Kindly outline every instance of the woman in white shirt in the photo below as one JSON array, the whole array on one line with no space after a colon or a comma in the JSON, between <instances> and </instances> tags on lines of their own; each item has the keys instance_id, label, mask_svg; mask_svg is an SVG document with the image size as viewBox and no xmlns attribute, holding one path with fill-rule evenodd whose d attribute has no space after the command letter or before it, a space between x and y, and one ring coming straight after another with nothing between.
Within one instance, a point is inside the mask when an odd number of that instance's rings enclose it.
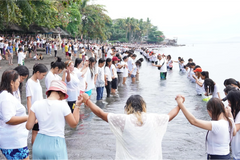
<instances>
[{"instance_id":1,"label":"woman in white shirt","mask_svg":"<svg viewBox=\"0 0 240 160\"><path fill-rule=\"evenodd\" d=\"M128 72L130 72L128 68L128 56L124 56L123 59L123 85L127 84L126 83L126 80L128 76Z\"/></svg>"},{"instance_id":2,"label":"woman in white shirt","mask_svg":"<svg viewBox=\"0 0 240 160\"><path fill-rule=\"evenodd\" d=\"M37 101L43 99L42 88L41 83L40 85L40 80L42 80L44 78L47 73L48 69L44 64L35 64L33 68L33 74L31 78L29 78L26 84L26 93L27 103L28 113L30 113L31 106ZM39 128L38 123L36 123L33 128L32 133L32 144L33 144L39 130Z\"/></svg>"},{"instance_id":3,"label":"woman in white shirt","mask_svg":"<svg viewBox=\"0 0 240 160\"><path fill-rule=\"evenodd\" d=\"M83 60L80 58L76 58L75 61L74 67L74 71L78 76L80 82L79 85L79 92L80 94L84 93L87 85L86 80L86 74L88 67L88 63L85 62L84 67L83 64Z\"/></svg>"},{"instance_id":4,"label":"woman in white shirt","mask_svg":"<svg viewBox=\"0 0 240 160\"><path fill-rule=\"evenodd\" d=\"M40 129L41 129L38 134L32 149L32 159L68 159L66 144L64 136L65 124L65 120L69 125L70 127L75 128L79 122L79 117L81 101L80 103L79 99L76 103L73 114L71 112L66 101L62 101L68 97L66 84L60 80L53 80L49 89L46 93L48 99L41 100L34 103L31 109L28 120L26 126L28 130L32 129L36 119L38 120Z\"/></svg>"},{"instance_id":5,"label":"woman in white shirt","mask_svg":"<svg viewBox=\"0 0 240 160\"><path fill-rule=\"evenodd\" d=\"M2 79L0 85L0 149L3 154L6 158L7 159L29 159L28 154L29 156L29 151L27 145L28 132L25 127L26 122L28 118L25 107L13 96L13 92L17 91L19 86L20 80L19 73L18 75L17 71L11 70L6 70L2 75Z\"/></svg>"},{"instance_id":6,"label":"woman in white shirt","mask_svg":"<svg viewBox=\"0 0 240 160\"><path fill-rule=\"evenodd\" d=\"M110 97L111 89L112 77L111 70L112 60L111 58L107 58L106 60L104 72L105 76L105 86L107 94L107 97Z\"/></svg>"},{"instance_id":7,"label":"woman in white shirt","mask_svg":"<svg viewBox=\"0 0 240 160\"><path fill-rule=\"evenodd\" d=\"M206 148L208 156L207 160L226 159L231 159L229 154L230 152L229 145L232 138L235 132L235 128L232 124L232 120L228 117L229 111L225 111L225 109L224 105L221 101L221 100L217 98L213 98L208 101L207 106L207 110L209 115L212 119L212 121L206 121L197 119L187 110L183 104L183 103L185 99L183 96L179 95L176 98L178 105L181 109L185 116L191 124L195 126L203 129L208 130L206 138L206 144L207 148Z\"/></svg>"},{"instance_id":8,"label":"woman in white shirt","mask_svg":"<svg viewBox=\"0 0 240 160\"><path fill-rule=\"evenodd\" d=\"M112 64L110 69L111 69L112 78L111 91L112 94L116 94L116 91L118 87L118 80L117 69L115 65L119 62L117 61L119 61L121 60L117 58L119 57L116 57L116 56L112 58Z\"/></svg>"},{"instance_id":9,"label":"woman in white shirt","mask_svg":"<svg viewBox=\"0 0 240 160\"><path fill-rule=\"evenodd\" d=\"M228 104L231 108L231 113L232 113L236 129L236 134L233 138L231 144L232 155L234 159L235 160L239 160L240 158L240 131L239 133L240 127L240 96L240 92L239 90L236 90L228 92L226 99L228 100Z\"/></svg>"},{"instance_id":10,"label":"woman in white shirt","mask_svg":"<svg viewBox=\"0 0 240 160\"><path fill-rule=\"evenodd\" d=\"M98 75L96 67L98 67L94 64L96 64L96 61L94 57L90 57L88 61L89 62L89 66L87 70L86 76L87 88L85 91L85 93L87 93L90 97L92 93L92 89L96 88L95 87L97 76ZM87 60L87 57L86 58Z\"/></svg>"},{"instance_id":11,"label":"woman in white shirt","mask_svg":"<svg viewBox=\"0 0 240 160\"><path fill-rule=\"evenodd\" d=\"M161 144L162 140L167 128L168 122L172 120L179 112L179 107L176 107L171 111L167 114L163 114L147 113L146 103L140 95L133 95L129 97L124 108L124 112L127 114L117 114L109 113L105 112L90 101L88 95L82 94L83 101L92 111L92 112L105 121L109 123L111 129L116 138L116 154L115 159L157 159L162 160L162 153Z\"/></svg>"},{"instance_id":12,"label":"woman in white shirt","mask_svg":"<svg viewBox=\"0 0 240 160\"><path fill-rule=\"evenodd\" d=\"M206 91L205 96L213 95L212 96L212 98L217 98L221 99L219 89L218 91L218 86L212 79L206 78L208 79L205 79L203 84L205 89L205 93Z\"/></svg>"},{"instance_id":13,"label":"woman in white shirt","mask_svg":"<svg viewBox=\"0 0 240 160\"><path fill-rule=\"evenodd\" d=\"M49 89L50 85L53 80L62 80L62 78L58 75L61 74L63 70L65 65L63 61L62 63L62 59L59 57L56 58L58 59L54 62L51 62L51 68L47 75L46 74L45 81L45 85L47 90Z\"/></svg>"},{"instance_id":14,"label":"woman in white shirt","mask_svg":"<svg viewBox=\"0 0 240 160\"><path fill-rule=\"evenodd\" d=\"M24 53L22 48L19 49L18 58L18 65L24 65L24 60L26 57L26 52Z\"/></svg>"},{"instance_id":15,"label":"woman in white shirt","mask_svg":"<svg viewBox=\"0 0 240 160\"><path fill-rule=\"evenodd\" d=\"M80 81L78 77L77 73L74 72L74 63L70 60L69 60L65 62L65 70L63 72L62 81L64 81L67 85L67 92L68 96L67 101L70 108L73 113L73 111L74 107L78 96L79 96L79 85Z\"/></svg>"},{"instance_id":16,"label":"woman in white shirt","mask_svg":"<svg viewBox=\"0 0 240 160\"><path fill-rule=\"evenodd\" d=\"M22 86L25 79L27 79L29 75L29 71L27 67L25 66L19 66L13 69L16 71L17 71L20 77L20 83L19 87L17 91L13 92L14 97L15 97L19 100L20 104L21 102Z\"/></svg>"}]
</instances>

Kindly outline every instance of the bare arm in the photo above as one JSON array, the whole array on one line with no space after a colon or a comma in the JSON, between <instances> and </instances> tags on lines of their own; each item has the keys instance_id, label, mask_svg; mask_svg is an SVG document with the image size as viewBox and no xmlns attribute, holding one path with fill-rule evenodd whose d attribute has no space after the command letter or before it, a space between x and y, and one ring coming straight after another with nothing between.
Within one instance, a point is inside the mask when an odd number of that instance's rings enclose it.
<instances>
[{"instance_id":1,"label":"bare arm","mask_svg":"<svg viewBox=\"0 0 240 160\"><path fill-rule=\"evenodd\" d=\"M17 125L27 121L28 117L29 116L14 116L7 122L6 123L6 124L13 125Z\"/></svg>"},{"instance_id":2,"label":"bare arm","mask_svg":"<svg viewBox=\"0 0 240 160\"><path fill-rule=\"evenodd\" d=\"M26 127L27 130L31 130L33 127L35 123L36 119L35 113L32 111L30 111L29 114L29 116L27 120Z\"/></svg>"},{"instance_id":3,"label":"bare arm","mask_svg":"<svg viewBox=\"0 0 240 160\"><path fill-rule=\"evenodd\" d=\"M78 107L76 107L77 106L81 106L82 100L82 99L79 95L77 102L76 100L76 104L75 108L74 109L73 113L71 113L66 116L65 115L65 119L70 127L72 128L76 128L79 122L80 116L80 108Z\"/></svg>"},{"instance_id":4,"label":"bare arm","mask_svg":"<svg viewBox=\"0 0 240 160\"><path fill-rule=\"evenodd\" d=\"M176 117L180 110L180 107L178 106L173 109L168 113L169 117L169 122Z\"/></svg>"},{"instance_id":5,"label":"bare arm","mask_svg":"<svg viewBox=\"0 0 240 160\"><path fill-rule=\"evenodd\" d=\"M30 114L31 102L31 96L30 96L28 97L27 98L27 104L28 114Z\"/></svg>"},{"instance_id":6,"label":"bare arm","mask_svg":"<svg viewBox=\"0 0 240 160\"><path fill-rule=\"evenodd\" d=\"M108 113L103 111L102 109L97 106L93 103L91 101L89 98L89 97L85 92L82 96L83 98L83 102L90 108L93 113L105 121L108 122L107 115L108 117Z\"/></svg>"},{"instance_id":7,"label":"bare arm","mask_svg":"<svg viewBox=\"0 0 240 160\"><path fill-rule=\"evenodd\" d=\"M178 104L178 105L189 122L193 125L200 128L208 130L210 130L211 132L212 128L212 123L209 121L205 121L197 119L187 110L183 104L183 100L182 97L178 96L176 99L176 100Z\"/></svg>"}]
</instances>

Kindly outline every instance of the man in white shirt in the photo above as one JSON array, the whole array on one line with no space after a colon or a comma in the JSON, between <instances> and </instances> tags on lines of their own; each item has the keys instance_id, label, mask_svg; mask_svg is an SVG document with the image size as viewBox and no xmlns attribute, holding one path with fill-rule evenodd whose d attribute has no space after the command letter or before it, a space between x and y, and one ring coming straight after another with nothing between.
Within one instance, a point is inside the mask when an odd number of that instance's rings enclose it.
<instances>
[{"instance_id":1,"label":"man in white shirt","mask_svg":"<svg viewBox=\"0 0 240 160\"><path fill-rule=\"evenodd\" d=\"M24 60L26 56L26 52L24 53L22 48L19 49L18 58L18 65L24 65Z\"/></svg>"},{"instance_id":2,"label":"man in white shirt","mask_svg":"<svg viewBox=\"0 0 240 160\"><path fill-rule=\"evenodd\" d=\"M111 58L112 60L112 58L115 54L115 47L112 47L112 48L108 50L107 54L107 58Z\"/></svg>"},{"instance_id":3,"label":"man in white shirt","mask_svg":"<svg viewBox=\"0 0 240 160\"><path fill-rule=\"evenodd\" d=\"M152 65L158 67L158 68L160 71L160 79L162 80L166 80L167 72L167 66L165 56L161 56L160 54L157 56L158 60L159 60L157 65L153 63Z\"/></svg>"}]
</instances>

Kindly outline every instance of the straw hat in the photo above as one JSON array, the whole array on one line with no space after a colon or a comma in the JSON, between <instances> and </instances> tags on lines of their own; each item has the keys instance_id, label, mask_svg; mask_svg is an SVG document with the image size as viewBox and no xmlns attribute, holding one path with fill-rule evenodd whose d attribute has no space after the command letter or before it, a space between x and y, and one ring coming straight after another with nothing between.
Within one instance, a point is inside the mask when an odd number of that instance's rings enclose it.
<instances>
[{"instance_id":1,"label":"straw hat","mask_svg":"<svg viewBox=\"0 0 240 160\"><path fill-rule=\"evenodd\" d=\"M49 91L61 91L64 95L65 93L65 98L63 99L67 99L68 98L67 91L66 83L60 80L53 80L51 83L50 88L47 90L46 95L47 95Z\"/></svg>"}]
</instances>

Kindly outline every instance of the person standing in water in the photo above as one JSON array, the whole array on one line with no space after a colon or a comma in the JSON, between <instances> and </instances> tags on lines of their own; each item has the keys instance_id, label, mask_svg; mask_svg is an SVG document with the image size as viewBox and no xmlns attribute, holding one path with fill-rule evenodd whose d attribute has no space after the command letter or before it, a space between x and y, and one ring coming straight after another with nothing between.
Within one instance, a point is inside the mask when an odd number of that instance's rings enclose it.
<instances>
[{"instance_id":1,"label":"person standing in water","mask_svg":"<svg viewBox=\"0 0 240 160\"><path fill-rule=\"evenodd\" d=\"M35 64L33 68L33 74L31 78L29 78L26 84L26 93L27 103L28 113L30 113L31 106L37 101L43 99L42 88L42 87L39 80L41 80L46 76L48 69L44 64ZM38 123L36 123L33 128L32 131L32 145L34 142L36 137L39 130L39 128Z\"/></svg>"},{"instance_id":2,"label":"person standing in water","mask_svg":"<svg viewBox=\"0 0 240 160\"><path fill-rule=\"evenodd\" d=\"M229 145L231 140L233 136L236 132L235 128L232 124L232 120L228 117L229 111L225 110L224 104L222 103L220 99L216 98L213 98L208 101L207 106L207 110L209 115L212 119L212 121L206 121L195 118L186 108L183 104L183 103L185 99L182 95L178 95L176 98L178 105L181 109L187 119L191 124L195 126L203 129L208 130L206 137L206 141L207 159L209 160L226 159L230 160L231 159L230 154L230 150Z\"/></svg>"},{"instance_id":3,"label":"person standing in water","mask_svg":"<svg viewBox=\"0 0 240 160\"><path fill-rule=\"evenodd\" d=\"M147 107L146 103L143 98L139 95L133 95L129 97L124 108L125 114L117 114L104 112L104 111L93 103L89 98L88 94L81 94L82 102L90 108L92 112L103 120L109 123L110 128L112 131L116 138L116 154L115 159L155 159L162 160L162 150L161 146L163 137L166 132L167 127L168 123L176 117L179 112L180 108L178 106L173 109L167 114L163 114L147 113Z\"/></svg>"},{"instance_id":4,"label":"person standing in water","mask_svg":"<svg viewBox=\"0 0 240 160\"><path fill-rule=\"evenodd\" d=\"M159 54L157 57L159 61L157 65L153 63L152 65L159 68L157 69L160 70L160 79L162 80L166 80L167 74L167 68L166 59Z\"/></svg>"}]
</instances>

